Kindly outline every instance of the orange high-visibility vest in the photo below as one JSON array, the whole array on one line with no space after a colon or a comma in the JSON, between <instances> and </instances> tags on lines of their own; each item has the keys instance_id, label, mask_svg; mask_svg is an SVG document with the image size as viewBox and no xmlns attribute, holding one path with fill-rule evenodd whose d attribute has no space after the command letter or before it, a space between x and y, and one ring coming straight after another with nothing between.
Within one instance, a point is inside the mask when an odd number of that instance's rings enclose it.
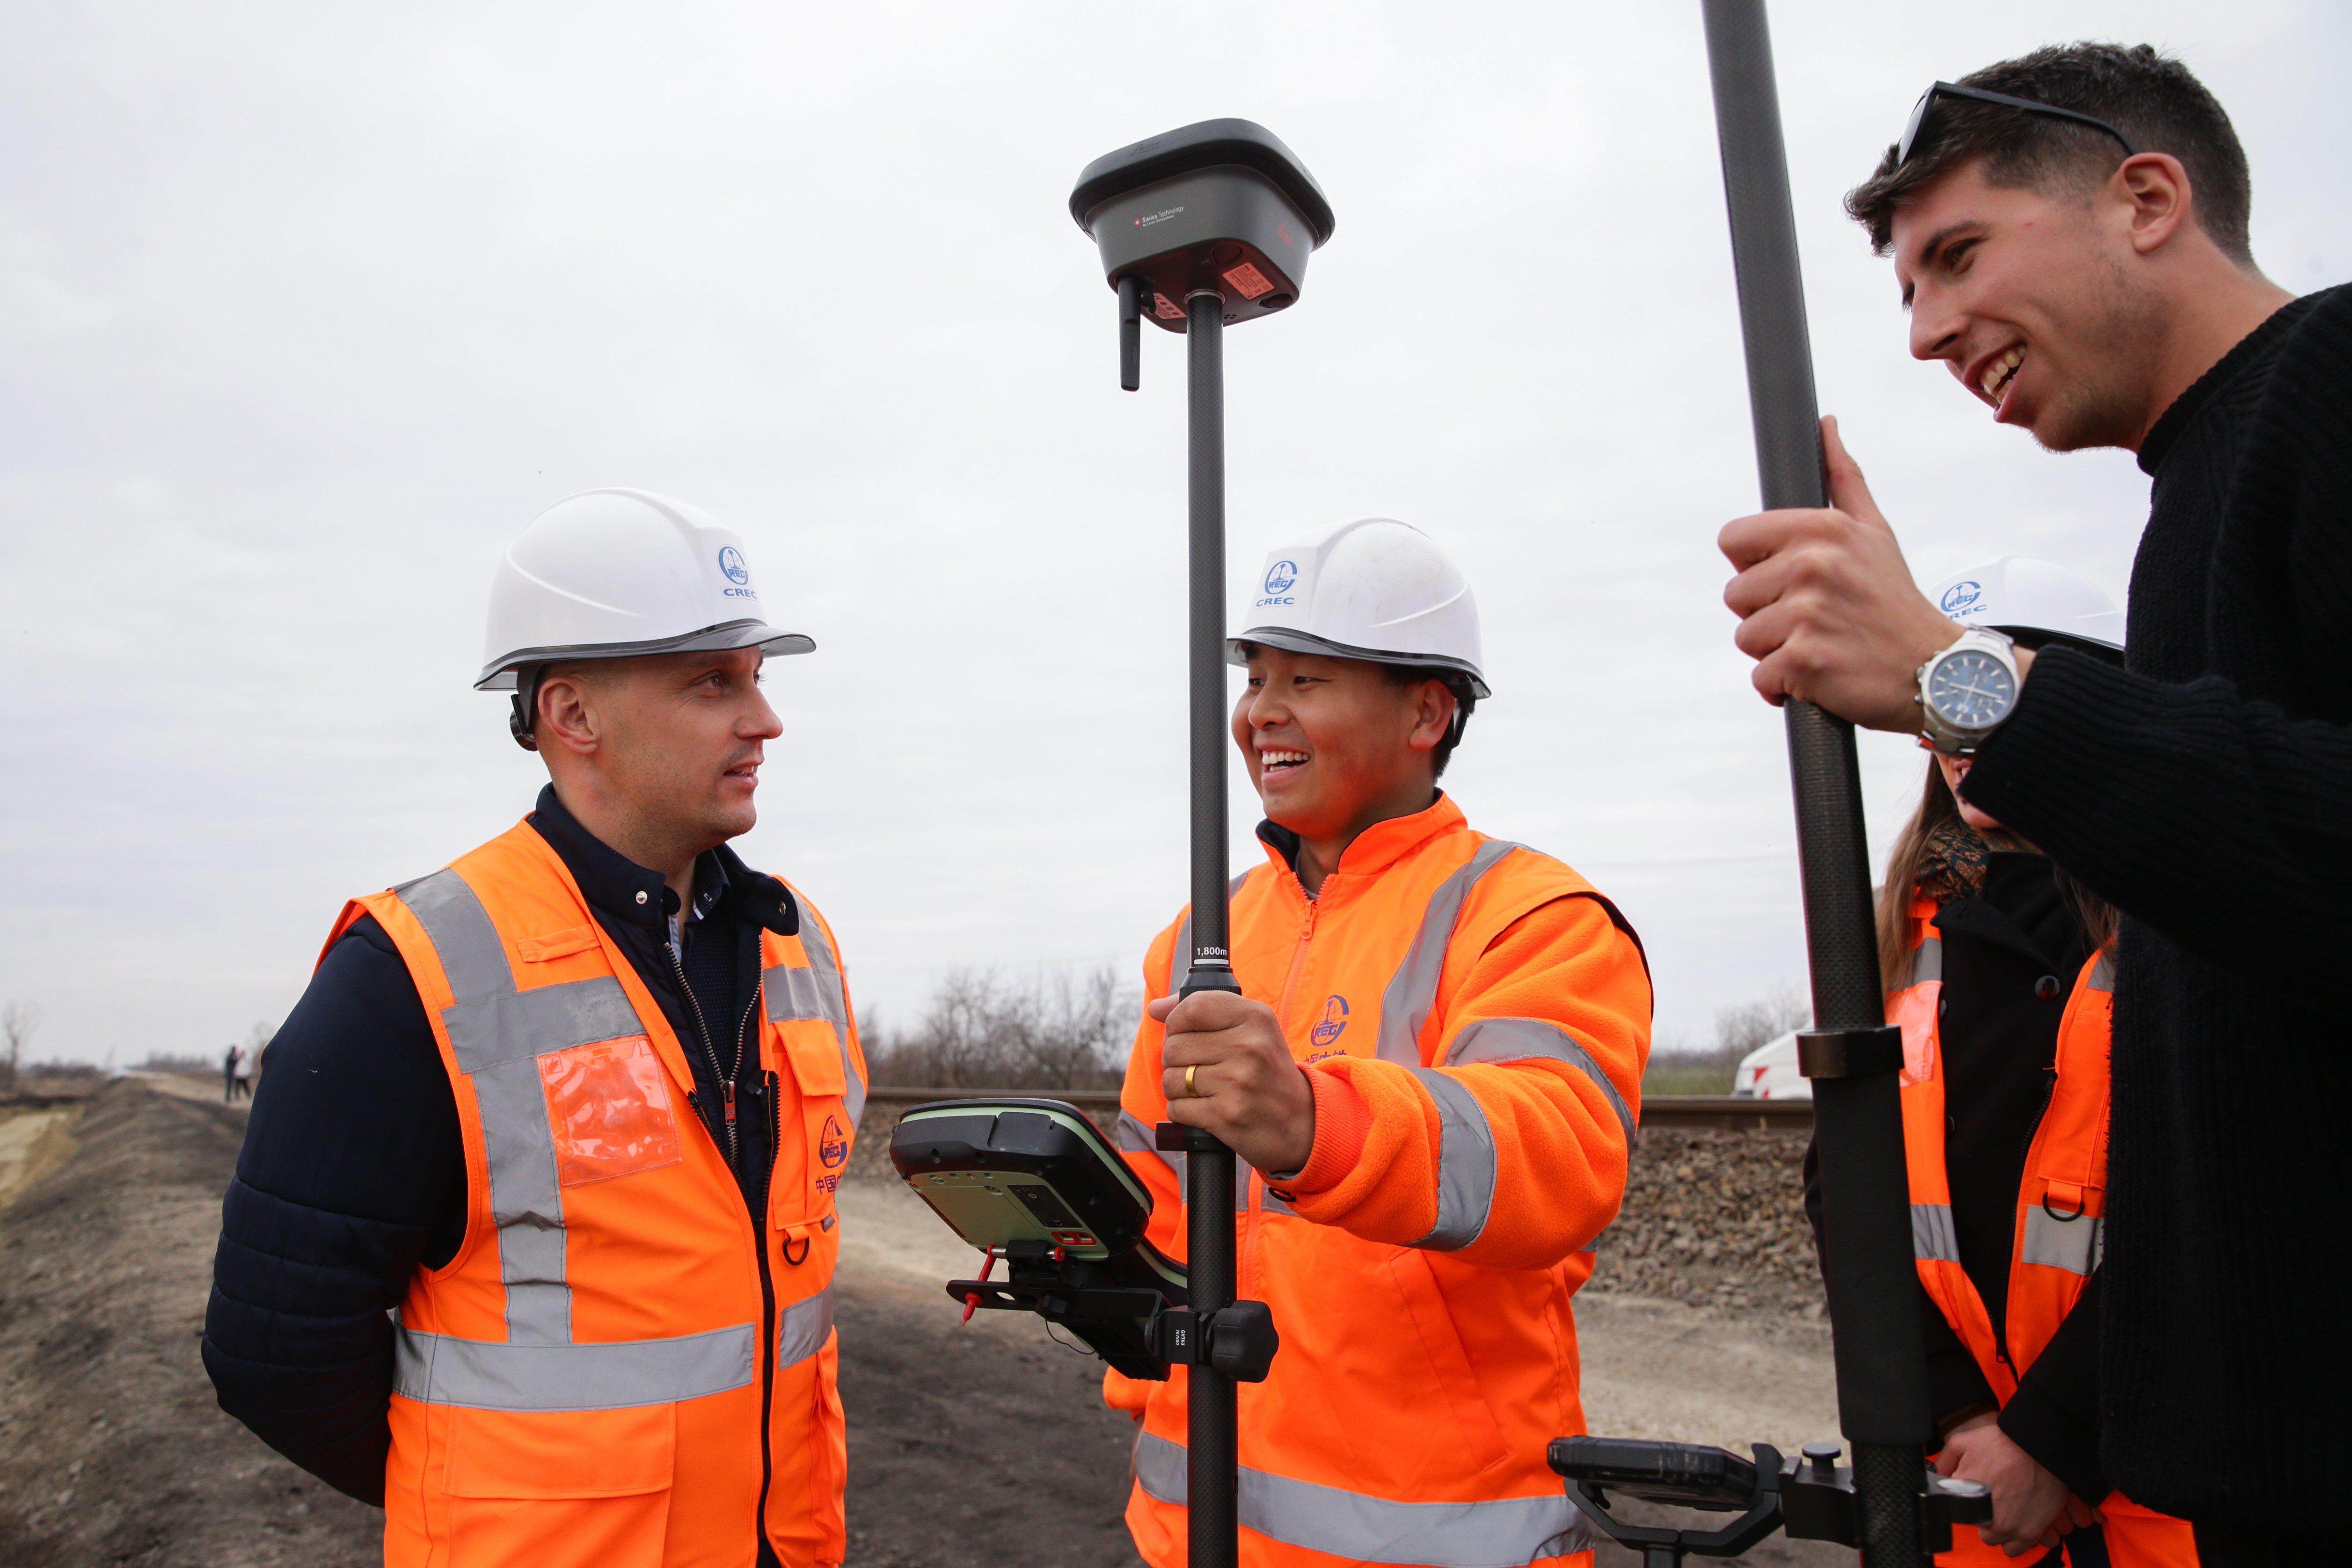
<instances>
[{"instance_id":1,"label":"orange high-visibility vest","mask_svg":"<svg viewBox=\"0 0 2352 1568\"><path fill-rule=\"evenodd\" d=\"M1591 1244L1622 1201L1650 1020L1651 991L1639 946L1582 877L1548 856L1474 832L1444 797L1423 813L1376 824L1354 841L1312 900L1278 854L1235 883L1231 959L1246 995L1275 1009L1296 1058L1329 1081L1318 1089L1317 1155L1294 1186L1242 1167L1236 1186L1238 1293L1269 1303L1282 1343L1268 1379L1238 1389L1242 1563L1297 1568L1361 1561L1465 1568L1580 1560L1594 1536L1544 1460L1549 1439L1584 1431L1570 1297L1592 1271ZM1158 1568L1186 1559L1187 1374L1181 1366L1165 1384L1106 1375L1106 1398L1140 1416L1128 1519L1140 1553ZM1145 1020L1122 1094L1121 1146L1156 1197L1150 1239L1178 1258L1185 1254L1182 1155L1157 1153L1150 1129L1168 1115L1160 1087L1163 1026ZM1189 915L1155 941L1146 963L1146 989L1165 996L1180 984L1190 958Z\"/></svg>"},{"instance_id":2,"label":"orange high-visibility vest","mask_svg":"<svg viewBox=\"0 0 2352 1568\"><path fill-rule=\"evenodd\" d=\"M393 937L417 988L455 1091L468 1176L465 1239L446 1266L415 1275L398 1310L383 1555L390 1568L746 1568L760 1528L792 1568L841 1561L845 1463L830 1283L838 1243L834 1199L865 1095L865 1070L830 930L803 900L797 937L762 932L760 1060L771 1077L775 1157L763 1224L756 1228L719 1150L690 1104L694 1075L659 1005L593 915L558 854L525 822L429 877L347 904L334 935L366 912Z\"/></svg>"},{"instance_id":3,"label":"orange high-visibility vest","mask_svg":"<svg viewBox=\"0 0 2352 1568\"><path fill-rule=\"evenodd\" d=\"M2086 960L2062 1017L2056 1045L2053 1087L2027 1153L2015 1218L2003 1343L1958 1256L1945 1155L1946 1106L1940 1045L1942 956L1935 901L1916 896L1908 912L1913 946L1909 973L1888 1000L1888 1018L1904 1030L1905 1065L1900 1077L1916 1269L1927 1292L1975 1360L2003 1406L2077 1302L2102 1255L2108 1124L2113 964L2106 949ZM2116 1491L2099 1504L2107 1551L2119 1568L2198 1563L2189 1522L2147 1510ZM1936 1557L1938 1563L2009 1564L2018 1562L1965 1528L1954 1531L1954 1551Z\"/></svg>"}]
</instances>

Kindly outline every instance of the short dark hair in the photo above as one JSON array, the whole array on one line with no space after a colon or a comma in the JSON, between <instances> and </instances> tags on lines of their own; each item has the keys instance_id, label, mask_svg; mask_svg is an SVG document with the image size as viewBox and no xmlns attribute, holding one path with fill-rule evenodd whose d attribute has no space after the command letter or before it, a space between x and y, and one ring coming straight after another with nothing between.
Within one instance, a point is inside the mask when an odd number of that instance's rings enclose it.
<instances>
[{"instance_id":1,"label":"short dark hair","mask_svg":"<svg viewBox=\"0 0 2352 1568\"><path fill-rule=\"evenodd\" d=\"M1415 686L1426 681L1438 681L1454 693L1459 704L1455 718L1433 751L1433 778L1442 778L1476 701L1462 671L1446 667L1405 665L1381 662L1380 667L1387 683L1397 687Z\"/></svg>"},{"instance_id":2,"label":"short dark hair","mask_svg":"<svg viewBox=\"0 0 2352 1568\"><path fill-rule=\"evenodd\" d=\"M2186 66L2149 47L2080 42L2046 47L1959 78L1959 84L2074 110L2116 125L2142 152L2166 152L2179 160L2190 182L2198 226L2225 254L2244 268L2253 266L2248 234L2252 185L2245 154L2224 110ZM1869 231L1876 255L1890 252L1893 216L1912 194L1959 166L1981 158L1985 180L1993 186L2049 192L2089 186L2105 179L2126 156L2112 136L2076 122L1971 99L1938 98L1910 162L1896 167L1897 149L1890 145L1871 179L1846 194L1846 212Z\"/></svg>"}]
</instances>

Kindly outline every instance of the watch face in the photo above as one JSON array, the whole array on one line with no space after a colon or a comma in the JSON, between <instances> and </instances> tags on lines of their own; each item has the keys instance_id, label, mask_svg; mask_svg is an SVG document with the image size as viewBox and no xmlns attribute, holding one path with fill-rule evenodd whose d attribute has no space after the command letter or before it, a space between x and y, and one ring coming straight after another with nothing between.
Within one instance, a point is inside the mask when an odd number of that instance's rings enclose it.
<instances>
[{"instance_id":1,"label":"watch face","mask_svg":"<svg viewBox=\"0 0 2352 1568\"><path fill-rule=\"evenodd\" d=\"M2007 716L2017 696L2017 680L2003 662L1981 649L1965 649L1944 656L1928 674L1926 695L1940 718L1958 730L1973 731L1988 730Z\"/></svg>"}]
</instances>

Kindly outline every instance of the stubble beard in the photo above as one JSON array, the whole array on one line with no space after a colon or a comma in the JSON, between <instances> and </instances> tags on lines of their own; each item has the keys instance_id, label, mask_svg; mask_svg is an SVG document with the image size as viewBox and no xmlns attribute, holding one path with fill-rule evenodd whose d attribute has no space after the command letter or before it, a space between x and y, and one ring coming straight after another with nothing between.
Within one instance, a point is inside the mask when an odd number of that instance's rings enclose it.
<instances>
[{"instance_id":1,"label":"stubble beard","mask_svg":"<svg viewBox=\"0 0 2352 1568\"><path fill-rule=\"evenodd\" d=\"M2074 319L2081 323L2074 345L2082 364L2054 399L2050 412L2032 428L2035 439L2045 450L2060 454L2098 447L2132 447L2145 432L2156 411L2148 409L2149 391L2165 341L2161 305L2153 295L2134 287L2131 278L2110 258L2104 258L2100 277L2086 292Z\"/></svg>"}]
</instances>

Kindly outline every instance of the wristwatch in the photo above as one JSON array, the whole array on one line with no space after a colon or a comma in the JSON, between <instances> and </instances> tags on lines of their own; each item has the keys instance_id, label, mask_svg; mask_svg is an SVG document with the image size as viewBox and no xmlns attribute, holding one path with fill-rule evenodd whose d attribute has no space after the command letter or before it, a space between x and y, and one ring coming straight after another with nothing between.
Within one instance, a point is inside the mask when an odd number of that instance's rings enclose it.
<instances>
[{"instance_id":1,"label":"wristwatch","mask_svg":"<svg viewBox=\"0 0 2352 1568\"><path fill-rule=\"evenodd\" d=\"M1924 738L1937 750L1949 755L1969 756L2014 711L2021 683L2011 638L1985 629L1969 628L1951 645L1923 663L1917 673Z\"/></svg>"}]
</instances>

